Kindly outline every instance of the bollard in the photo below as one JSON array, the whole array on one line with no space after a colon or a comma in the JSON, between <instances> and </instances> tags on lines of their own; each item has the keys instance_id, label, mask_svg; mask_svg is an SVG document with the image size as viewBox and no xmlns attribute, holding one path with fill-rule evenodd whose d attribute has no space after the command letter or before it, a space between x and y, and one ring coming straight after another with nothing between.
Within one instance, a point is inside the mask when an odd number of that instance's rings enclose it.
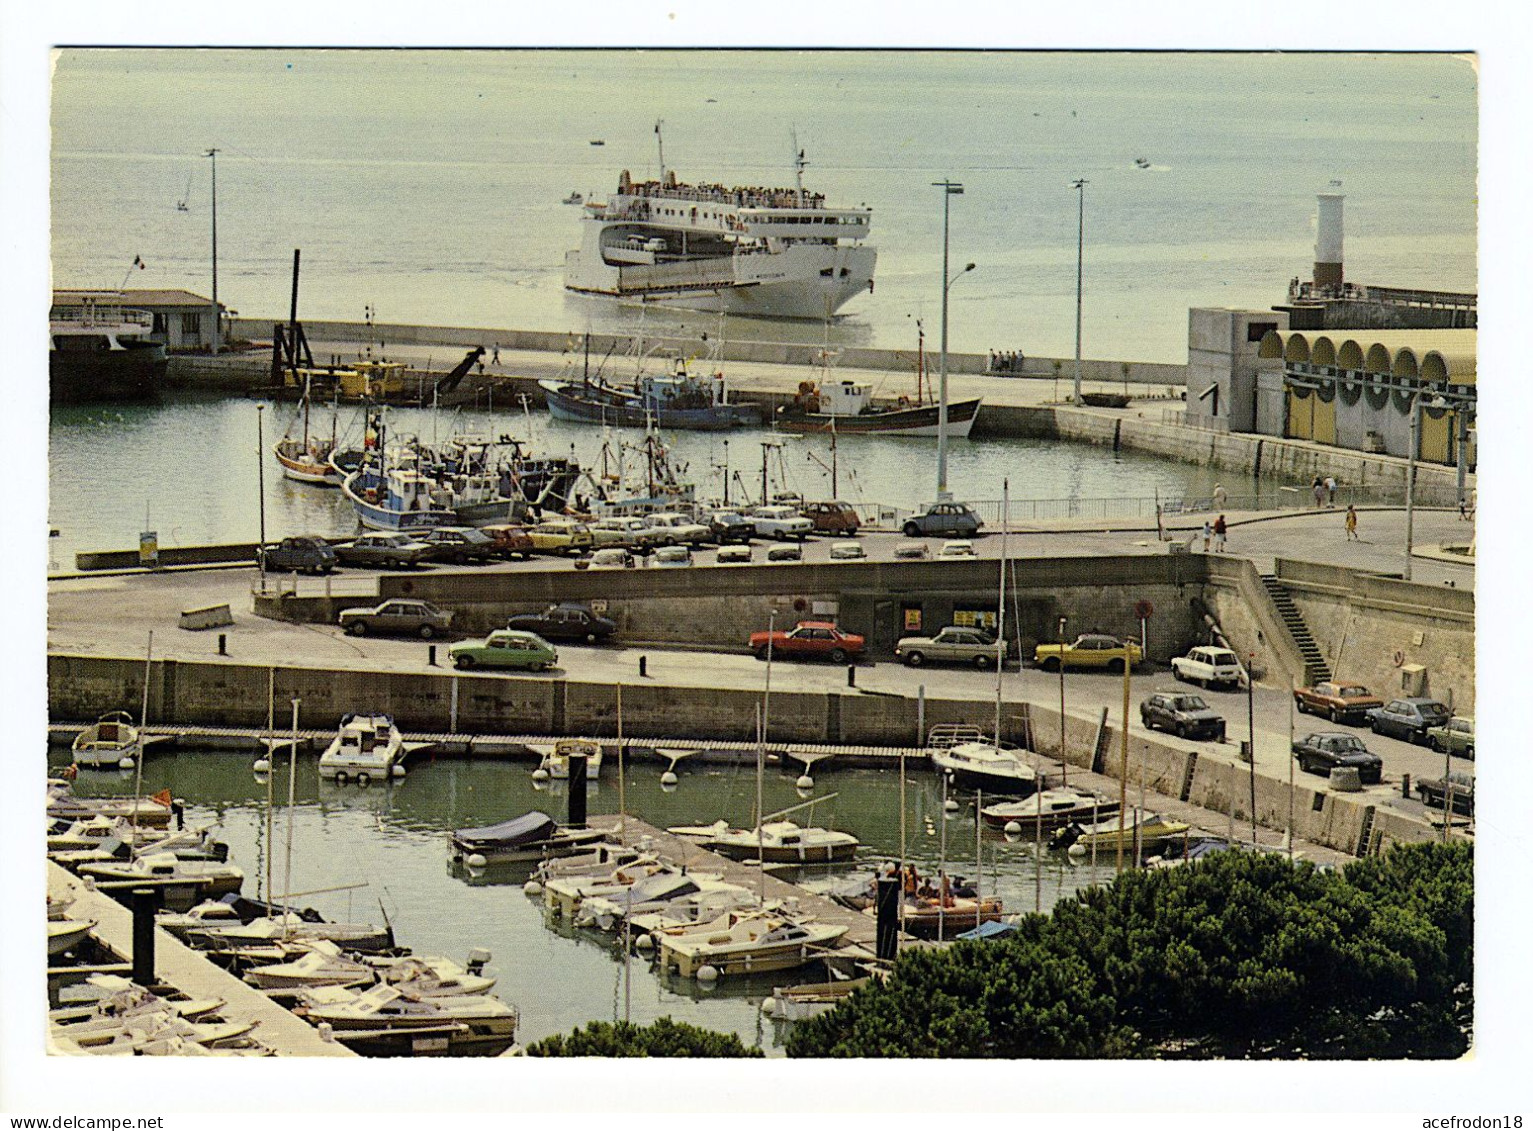
<instances>
[{"instance_id":1,"label":"bollard","mask_svg":"<svg viewBox=\"0 0 1533 1131\"><path fill-rule=\"evenodd\" d=\"M569 769L568 788L567 825L571 828L582 829L586 827L586 805L587 759L585 755L569 755L568 762Z\"/></svg>"},{"instance_id":2,"label":"bollard","mask_svg":"<svg viewBox=\"0 0 1533 1131\"><path fill-rule=\"evenodd\" d=\"M639 658L639 677L647 677L647 656L641 656Z\"/></svg>"},{"instance_id":3,"label":"bollard","mask_svg":"<svg viewBox=\"0 0 1533 1131\"><path fill-rule=\"evenodd\" d=\"M847 686L850 688L856 688L856 669L854 665L849 663L847 669Z\"/></svg>"},{"instance_id":4,"label":"bollard","mask_svg":"<svg viewBox=\"0 0 1533 1131\"><path fill-rule=\"evenodd\" d=\"M883 875L878 878L876 886L876 912L877 922L875 946L876 957L883 961L892 961L897 955L901 883L900 877L893 875Z\"/></svg>"},{"instance_id":5,"label":"bollard","mask_svg":"<svg viewBox=\"0 0 1533 1131\"><path fill-rule=\"evenodd\" d=\"M227 647L227 634L220 633L218 636L218 654L224 656L228 656Z\"/></svg>"},{"instance_id":6,"label":"bollard","mask_svg":"<svg viewBox=\"0 0 1533 1131\"><path fill-rule=\"evenodd\" d=\"M184 802L177 800L173 800L171 807L174 817L175 815L177 831L184 831L185 827L184 820Z\"/></svg>"},{"instance_id":7,"label":"bollard","mask_svg":"<svg viewBox=\"0 0 1533 1131\"><path fill-rule=\"evenodd\" d=\"M1411 795L1411 780L1409 772L1402 774L1402 798L1409 799Z\"/></svg>"},{"instance_id":8,"label":"bollard","mask_svg":"<svg viewBox=\"0 0 1533 1131\"><path fill-rule=\"evenodd\" d=\"M437 661L437 650L436 645L428 645L428 666L438 666Z\"/></svg>"},{"instance_id":9,"label":"bollard","mask_svg":"<svg viewBox=\"0 0 1533 1131\"><path fill-rule=\"evenodd\" d=\"M131 892L132 926L132 981L141 986L148 987L156 984L154 942L155 914L159 901L159 891L151 888L137 888Z\"/></svg>"}]
</instances>

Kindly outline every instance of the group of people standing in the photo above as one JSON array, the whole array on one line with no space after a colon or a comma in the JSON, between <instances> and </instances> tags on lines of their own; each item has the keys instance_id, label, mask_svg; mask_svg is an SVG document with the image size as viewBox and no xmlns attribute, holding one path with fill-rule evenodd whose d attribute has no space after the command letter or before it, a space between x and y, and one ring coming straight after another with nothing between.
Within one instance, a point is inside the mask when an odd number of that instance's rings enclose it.
<instances>
[{"instance_id":1,"label":"group of people standing","mask_svg":"<svg viewBox=\"0 0 1533 1131\"><path fill-rule=\"evenodd\" d=\"M1322 477L1317 475L1313 480L1312 491L1316 507L1334 507L1337 482L1333 476L1329 475Z\"/></svg>"},{"instance_id":2,"label":"group of people standing","mask_svg":"<svg viewBox=\"0 0 1533 1131\"><path fill-rule=\"evenodd\" d=\"M1021 351L989 351L988 371L992 373L1022 374L1025 363L1025 357Z\"/></svg>"},{"instance_id":3,"label":"group of people standing","mask_svg":"<svg viewBox=\"0 0 1533 1131\"><path fill-rule=\"evenodd\" d=\"M1222 553L1225 547L1227 534L1227 523L1224 515L1220 514L1216 519L1211 522L1205 518L1202 531L1203 549L1206 554L1212 548L1213 552Z\"/></svg>"}]
</instances>

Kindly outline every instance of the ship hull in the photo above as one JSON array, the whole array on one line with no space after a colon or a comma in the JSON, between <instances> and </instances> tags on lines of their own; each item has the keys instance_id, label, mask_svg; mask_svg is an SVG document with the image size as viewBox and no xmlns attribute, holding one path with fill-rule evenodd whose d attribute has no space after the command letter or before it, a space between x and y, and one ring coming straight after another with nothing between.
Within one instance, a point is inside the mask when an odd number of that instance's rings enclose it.
<instances>
[{"instance_id":1,"label":"ship hull","mask_svg":"<svg viewBox=\"0 0 1533 1131\"><path fill-rule=\"evenodd\" d=\"M871 433L917 437L936 437L939 433L939 406L928 405L852 415L833 415L825 413L806 413L789 408L777 414L776 425L780 430L789 432L854 434ZM977 398L949 404L946 432L948 438L968 438L982 401Z\"/></svg>"},{"instance_id":2,"label":"ship hull","mask_svg":"<svg viewBox=\"0 0 1533 1131\"><path fill-rule=\"evenodd\" d=\"M551 415L558 420L619 426L645 427L651 420L657 427L719 431L760 424L760 409L755 405L727 404L696 408L651 407L647 410L640 403L625 403L581 395L582 386L544 380L541 384Z\"/></svg>"},{"instance_id":3,"label":"ship hull","mask_svg":"<svg viewBox=\"0 0 1533 1131\"><path fill-rule=\"evenodd\" d=\"M49 383L50 403L85 403L102 401L156 402L160 400L168 366L167 356L162 346L154 345L126 349L91 351L57 350L50 352Z\"/></svg>"}]
</instances>

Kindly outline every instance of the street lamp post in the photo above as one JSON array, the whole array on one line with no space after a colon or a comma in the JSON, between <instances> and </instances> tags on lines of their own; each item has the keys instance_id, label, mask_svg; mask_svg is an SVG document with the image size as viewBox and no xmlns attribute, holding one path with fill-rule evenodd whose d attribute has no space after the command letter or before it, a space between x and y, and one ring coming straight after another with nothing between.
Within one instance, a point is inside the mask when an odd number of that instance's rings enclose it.
<instances>
[{"instance_id":1,"label":"street lamp post","mask_svg":"<svg viewBox=\"0 0 1533 1131\"><path fill-rule=\"evenodd\" d=\"M218 294L217 249L216 167L216 154L220 151L216 148L210 148L205 155L211 159L211 218L212 301L213 325L211 351L214 356L218 354L220 342L220 318Z\"/></svg>"},{"instance_id":2,"label":"street lamp post","mask_svg":"<svg viewBox=\"0 0 1533 1131\"><path fill-rule=\"evenodd\" d=\"M938 472L937 493L939 500L948 498L947 477L947 436L948 412L947 367L948 333L948 293L954 279L949 277L949 214L951 196L964 194L963 184L946 180L932 183L934 187L943 187L944 214L943 219L942 299L939 377L938 445ZM973 269L975 265L970 262L961 274Z\"/></svg>"},{"instance_id":3,"label":"street lamp post","mask_svg":"<svg viewBox=\"0 0 1533 1131\"><path fill-rule=\"evenodd\" d=\"M259 543L257 557L262 589L264 593L264 549L266 542L264 507L264 434L263 430L264 414L264 404L258 404L258 445L257 452L258 474Z\"/></svg>"},{"instance_id":4,"label":"street lamp post","mask_svg":"<svg viewBox=\"0 0 1533 1131\"><path fill-rule=\"evenodd\" d=\"M1079 201L1078 216L1078 259L1077 282L1077 305L1073 402L1078 407L1082 405L1082 316L1083 270L1084 194L1084 187L1088 182L1082 178L1071 183L1078 192Z\"/></svg>"},{"instance_id":5,"label":"street lamp post","mask_svg":"<svg viewBox=\"0 0 1533 1131\"><path fill-rule=\"evenodd\" d=\"M1063 661L1067 618L1060 616L1058 624L1058 638L1060 645L1059 681L1060 701L1060 757L1062 784L1066 784L1067 771L1066 748L1065 682Z\"/></svg>"}]
</instances>

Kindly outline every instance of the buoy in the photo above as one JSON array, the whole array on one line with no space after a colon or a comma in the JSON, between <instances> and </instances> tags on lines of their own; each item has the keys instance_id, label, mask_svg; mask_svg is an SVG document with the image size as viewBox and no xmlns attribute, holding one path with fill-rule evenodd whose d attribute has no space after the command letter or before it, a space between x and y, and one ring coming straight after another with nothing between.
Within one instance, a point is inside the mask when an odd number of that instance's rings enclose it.
<instances>
[{"instance_id":1,"label":"buoy","mask_svg":"<svg viewBox=\"0 0 1533 1131\"><path fill-rule=\"evenodd\" d=\"M638 936L634 944L636 949L642 952L647 952L655 947L653 938L650 934L646 933Z\"/></svg>"},{"instance_id":2,"label":"buoy","mask_svg":"<svg viewBox=\"0 0 1533 1131\"><path fill-rule=\"evenodd\" d=\"M541 883L534 879L529 879L523 886L524 893L530 896L535 896L540 894L543 889Z\"/></svg>"},{"instance_id":3,"label":"buoy","mask_svg":"<svg viewBox=\"0 0 1533 1131\"><path fill-rule=\"evenodd\" d=\"M1006 823L1003 830L1005 835L1008 839L1016 839L1021 835L1022 828L1019 822L1012 820Z\"/></svg>"},{"instance_id":4,"label":"buoy","mask_svg":"<svg viewBox=\"0 0 1533 1131\"><path fill-rule=\"evenodd\" d=\"M396 778L401 778L405 776L406 772L405 767L399 763L395 763L391 770L392 776Z\"/></svg>"},{"instance_id":5,"label":"buoy","mask_svg":"<svg viewBox=\"0 0 1533 1131\"><path fill-rule=\"evenodd\" d=\"M768 1015L774 1014L776 1009L776 1002L775 997L767 997L762 1002L760 1007L762 1012Z\"/></svg>"},{"instance_id":6,"label":"buoy","mask_svg":"<svg viewBox=\"0 0 1533 1131\"><path fill-rule=\"evenodd\" d=\"M1077 858L1083 857L1087 855L1087 850L1085 846L1077 842L1070 845L1067 851L1069 856Z\"/></svg>"},{"instance_id":7,"label":"buoy","mask_svg":"<svg viewBox=\"0 0 1533 1131\"><path fill-rule=\"evenodd\" d=\"M678 782L678 776L669 769L662 774L660 779L662 786L670 786L674 787Z\"/></svg>"},{"instance_id":8,"label":"buoy","mask_svg":"<svg viewBox=\"0 0 1533 1131\"><path fill-rule=\"evenodd\" d=\"M548 781L550 776L548 770L541 766L532 772L532 780L535 782L544 782Z\"/></svg>"},{"instance_id":9,"label":"buoy","mask_svg":"<svg viewBox=\"0 0 1533 1131\"><path fill-rule=\"evenodd\" d=\"M796 787L801 790L809 790L813 788L814 784L813 778L806 772L796 780Z\"/></svg>"},{"instance_id":10,"label":"buoy","mask_svg":"<svg viewBox=\"0 0 1533 1131\"><path fill-rule=\"evenodd\" d=\"M124 770L131 770L134 766L134 761L132 757L124 756L117 764L117 768Z\"/></svg>"},{"instance_id":11,"label":"buoy","mask_svg":"<svg viewBox=\"0 0 1533 1131\"><path fill-rule=\"evenodd\" d=\"M710 964L705 964L697 970L696 975L697 980L701 983L711 983L716 982L719 976L719 970Z\"/></svg>"},{"instance_id":12,"label":"buoy","mask_svg":"<svg viewBox=\"0 0 1533 1131\"><path fill-rule=\"evenodd\" d=\"M956 812L959 808L959 804L957 800L950 797L944 804L944 808L945 812L950 813Z\"/></svg>"},{"instance_id":13,"label":"buoy","mask_svg":"<svg viewBox=\"0 0 1533 1131\"><path fill-rule=\"evenodd\" d=\"M472 853L467 856L464 861L467 866L477 868L485 866L487 862L485 857L481 854L477 853Z\"/></svg>"},{"instance_id":14,"label":"buoy","mask_svg":"<svg viewBox=\"0 0 1533 1131\"><path fill-rule=\"evenodd\" d=\"M263 774L270 772L271 768L271 761L267 758L259 758L254 763L252 768L254 773Z\"/></svg>"}]
</instances>

